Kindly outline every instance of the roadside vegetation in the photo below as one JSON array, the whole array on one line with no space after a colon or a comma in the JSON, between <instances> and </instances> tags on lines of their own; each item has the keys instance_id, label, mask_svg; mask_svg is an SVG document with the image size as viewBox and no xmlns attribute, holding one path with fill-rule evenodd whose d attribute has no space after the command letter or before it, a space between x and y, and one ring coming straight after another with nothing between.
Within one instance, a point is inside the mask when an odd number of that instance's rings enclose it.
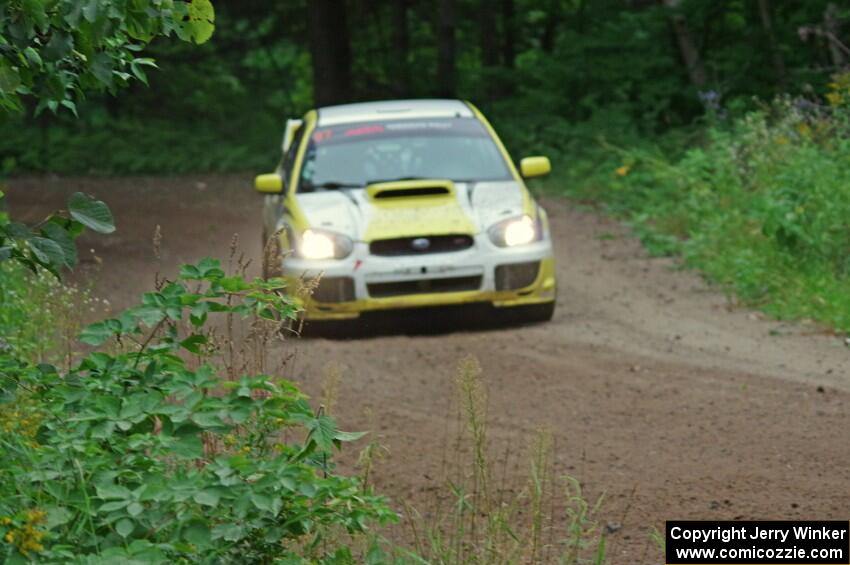
<instances>
[{"instance_id":1,"label":"roadside vegetation","mask_svg":"<svg viewBox=\"0 0 850 565\"><path fill-rule=\"evenodd\" d=\"M848 15L827 0L801 3L681 0L614 2L507 0L498 3L460 0L390 2L375 6L359 1L221 2L164 0L148 3L9 2L0 13L0 174L120 174L267 170L277 161L283 121L315 105L393 97L456 96L473 100L492 118L516 158L537 153L552 156L557 172L544 188L606 210L630 223L652 254L679 256L741 301L783 319L813 319L839 332L850 332L848 221L850 210L850 77L842 30ZM459 438L466 454L446 467L445 486L430 509L415 509L386 499L371 488L373 442L364 449L361 476L337 473L337 449L363 435L341 431L325 407L313 406L286 378L286 363L266 357L299 311L280 281L248 280L239 266L228 271L214 258L186 266L169 280L157 279L135 308L116 313L87 289L62 278L79 262L75 239L86 229L107 234L114 229L107 204L76 193L65 210L27 227L0 210L0 561L11 563L203 562L512 564L604 562L608 541L597 515L601 501L585 499L580 482L557 476L548 435L542 432L516 460L528 468L527 480L512 485L487 435L486 388L474 359L461 364L458 380Z\"/></svg>"},{"instance_id":2,"label":"roadside vegetation","mask_svg":"<svg viewBox=\"0 0 850 565\"><path fill-rule=\"evenodd\" d=\"M3 463L0 467L0 554L6 562L79 563L149 563L210 562L357 563L369 548L368 525L396 520L385 499L362 487L358 479L334 474L333 450L364 435L340 431L332 418L312 408L293 384L263 371L266 346L296 310L277 282L247 281L239 275L226 275L216 260L206 260L183 268L178 278L144 295L140 305L84 329L79 340L95 349L77 356L68 371L46 362L32 363L8 346L0 359L3 375L0 452ZM236 346L244 353L233 354L233 336L219 336L212 327L213 318L237 316L249 325L248 338Z\"/></svg>"},{"instance_id":3,"label":"roadside vegetation","mask_svg":"<svg viewBox=\"0 0 850 565\"><path fill-rule=\"evenodd\" d=\"M468 356L459 363L456 380L457 437L445 439L454 451L443 464L444 489L435 492L427 507L417 508L405 504L402 514L407 537L415 553L404 549L399 553L414 562L438 565L511 565L544 563L602 565L606 562L607 527L599 518L604 496L590 502L583 492L581 482L573 477L558 474L553 463L552 435L543 429L528 439L528 445L500 445L490 439L488 429L486 380L476 359Z\"/></svg>"},{"instance_id":4,"label":"roadside vegetation","mask_svg":"<svg viewBox=\"0 0 850 565\"><path fill-rule=\"evenodd\" d=\"M280 280L247 280L239 260L228 274L215 259L184 266L173 280L159 279L138 305L91 324L84 323L108 313L108 303L54 275L77 250L72 240L60 256L38 256L35 231L14 227L5 215L0 220L4 248L14 250L2 264L0 330L0 555L5 563L189 563L466 564L605 563L605 536L596 518L601 498L593 506L584 499L579 481L554 475L549 435L542 433L521 453L506 452L505 461L491 462L495 447L487 438L486 387L476 360L468 359L459 366L457 381L458 437L444 439L457 449L427 513L408 505L399 506L374 492L369 477L379 470L379 443L368 443L360 455L360 474L348 476L335 473L335 451L365 434L340 431L329 412L334 403L332 383L322 405L315 409L291 382L285 380L287 352L284 336L292 336L299 310ZM45 220L79 233L86 227L112 231L111 217L101 201L88 200L72 214L61 211ZM528 469L525 481L507 473L509 459Z\"/></svg>"},{"instance_id":5,"label":"roadside vegetation","mask_svg":"<svg viewBox=\"0 0 850 565\"><path fill-rule=\"evenodd\" d=\"M320 104L395 97L457 96L475 101L492 119L516 158L537 153L552 157L556 173L548 189L598 204L631 222L652 253L678 254L742 301L782 318L811 318L843 332L850 328L848 306L841 290L847 268L839 250L845 247L843 161L850 51L844 43L847 11L828 0L800 3L681 0L630 3L559 0L505 0L496 6L475 0L406 1L370 7L357 0L268 4L221 0L214 14L207 2L168 2L179 23L164 16L139 20L121 41L107 45L98 34L116 15L96 8L66 13L56 37L92 34L101 43L76 40L90 51L60 49L58 42L41 48L16 47L20 65L1 67L4 107L28 110L0 116L0 126L16 134L0 137L0 173L115 174L266 170L276 162L283 120ZM21 37L47 24L24 7L24 20L0 16ZM185 42L150 41L142 54L135 45L158 35L174 35ZM41 71L50 81L33 79Z\"/></svg>"},{"instance_id":6,"label":"roadside vegetation","mask_svg":"<svg viewBox=\"0 0 850 565\"><path fill-rule=\"evenodd\" d=\"M599 140L607 155L600 168L583 178L553 179L548 186L580 200L602 203L605 209L629 222L652 255L676 255L728 290L733 299L761 309L777 319L807 319L844 333L850 332L850 301L846 289L850 268L848 261L850 194L846 164L850 158L850 114L848 110L850 75L836 75L824 99L782 96L737 119L716 120L699 133L701 139L689 149L669 151L660 146L616 147Z\"/></svg>"},{"instance_id":7,"label":"roadside vegetation","mask_svg":"<svg viewBox=\"0 0 850 565\"><path fill-rule=\"evenodd\" d=\"M245 264L231 256L227 272L215 258L186 265L168 279L152 273L153 287L136 306L115 314L87 289L62 278L79 263L78 237L87 229L106 235L116 230L109 205L83 193L72 194L67 207L30 226L10 218L0 194L0 561L7 563L276 563L295 564L474 563L540 563L549 552L561 555L564 563L578 563L598 533L578 489L568 499L568 538L551 542L563 520L544 511L543 496L550 487L548 450L543 439L531 458L531 482L509 502L492 487L479 372L472 360L460 370L459 391L475 455L446 486L455 500L447 516L432 524L421 521L413 508L405 508L415 544L406 549L385 526L400 520L400 513L369 486L370 462L362 476L336 474L334 451L366 434L341 431L324 405L314 408L296 386L280 376L286 372L284 337L297 333L299 308L281 279L246 279ZM208 1L158 3L156 10L96 3L81 9L55 4L46 15L36 3L0 8L0 23L14 33L0 60L0 108L19 113L29 104L35 115L64 110L77 117L84 91L115 91L148 79L143 67L156 67L153 59L137 56L144 43L159 34L203 44L210 37L214 15ZM603 538L593 552L595 564L604 561ZM18 164L14 156L3 160L6 173ZM77 160L70 141L62 158ZM360 459L369 462L375 443L366 448ZM19 136L11 147L24 148Z\"/></svg>"}]
</instances>

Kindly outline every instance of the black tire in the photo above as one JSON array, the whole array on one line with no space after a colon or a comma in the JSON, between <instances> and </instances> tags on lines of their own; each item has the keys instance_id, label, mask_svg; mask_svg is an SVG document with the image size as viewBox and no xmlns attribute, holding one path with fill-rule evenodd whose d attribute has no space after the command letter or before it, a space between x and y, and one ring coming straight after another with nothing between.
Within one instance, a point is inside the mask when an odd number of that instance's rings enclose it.
<instances>
[{"instance_id":1,"label":"black tire","mask_svg":"<svg viewBox=\"0 0 850 565\"><path fill-rule=\"evenodd\" d=\"M556 302L552 301L545 303L528 305L511 308L509 312L511 321L522 324L541 323L550 321L553 317L556 306Z\"/></svg>"}]
</instances>

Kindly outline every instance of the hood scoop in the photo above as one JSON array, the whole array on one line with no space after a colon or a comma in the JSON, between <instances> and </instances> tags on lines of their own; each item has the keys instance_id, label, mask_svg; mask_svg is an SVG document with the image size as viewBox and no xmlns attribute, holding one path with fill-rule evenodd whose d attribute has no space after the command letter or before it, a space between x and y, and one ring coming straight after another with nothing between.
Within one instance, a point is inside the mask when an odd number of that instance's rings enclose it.
<instances>
[{"instance_id":1,"label":"hood scoop","mask_svg":"<svg viewBox=\"0 0 850 565\"><path fill-rule=\"evenodd\" d=\"M414 199L421 204L431 201L441 201L447 198L454 198L455 192L454 184L448 180L413 180L409 181L397 181L372 184L366 187L366 192L370 200L380 203L404 202L408 199Z\"/></svg>"},{"instance_id":2,"label":"hood scoop","mask_svg":"<svg viewBox=\"0 0 850 565\"><path fill-rule=\"evenodd\" d=\"M417 237L421 234L431 237L447 235L470 236L478 232L476 225L461 203L453 181L442 179L416 179L377 183L366 186L365 197L369 199L365 208L366 226L360 238L363 242L381 240Z\"/></svg>"}]
</instances>

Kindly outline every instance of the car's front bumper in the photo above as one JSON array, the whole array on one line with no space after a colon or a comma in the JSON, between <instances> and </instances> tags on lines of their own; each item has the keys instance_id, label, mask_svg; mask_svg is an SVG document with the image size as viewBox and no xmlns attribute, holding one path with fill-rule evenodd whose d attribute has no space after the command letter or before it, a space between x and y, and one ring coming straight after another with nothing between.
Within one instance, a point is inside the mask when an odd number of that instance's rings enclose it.
<instances>
[{"instance_id":1,"label":"car's front bumper","mask_svg":"<svg viewBox=\"0 0 850 565\"><path fill-rule=\"evenodd\" d=\"M497 307L507 307L545 303L555 300L556 286L554 261L550 242L546 240L515 248L500 248L493 245L483 236L478 236L472 248L460 251L387 257L370 255L367 243L358 243L353 253L345 260L317 261L288 258L283 263L283 273L289 279L302 281L319 277L319 289L311 296L303 296L302 302L307 320L338 320L355 318L368 311L488 302ZM328 285L336 285L340 288L328 294ZM520 273L510 281L510 272ZM527 270L534 264L534 271Z\"/></svg>"}]
</instances>

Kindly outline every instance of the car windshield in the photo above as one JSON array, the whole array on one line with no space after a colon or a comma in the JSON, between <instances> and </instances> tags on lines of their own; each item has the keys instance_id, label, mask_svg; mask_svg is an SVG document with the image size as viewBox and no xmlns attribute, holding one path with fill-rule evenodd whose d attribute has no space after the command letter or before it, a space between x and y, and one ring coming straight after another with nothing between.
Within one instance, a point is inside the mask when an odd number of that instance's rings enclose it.
<instances>
[{"instance_id":1,"label":"car windshield","mask_svg":"<svg viewBox=\"0 0 850 565\"><path fill-rule=\"evenodd\" d=\"M510 172L496 144L479 120L467 118L445 119L413 120L360 123L318 128L311 135L302 166L298 191L303 192L362 187L372 183L416 179L447 179L457 181L510 180Z\"/></svg>"}]
</instances>

